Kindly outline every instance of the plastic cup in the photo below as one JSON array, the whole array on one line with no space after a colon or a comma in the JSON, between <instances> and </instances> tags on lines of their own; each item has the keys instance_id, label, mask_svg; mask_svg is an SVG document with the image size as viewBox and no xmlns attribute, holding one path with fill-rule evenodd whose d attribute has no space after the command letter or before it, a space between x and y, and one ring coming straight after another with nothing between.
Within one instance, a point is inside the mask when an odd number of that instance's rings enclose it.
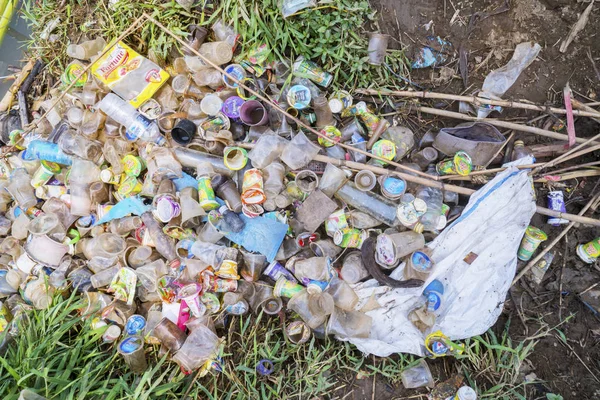
<instances>
[{"instance_id":1,"label":"plastic cup","mask_svg":"<svg viewBox=\"0 0 600 400\"><path fill-rule=\"evenodd\" d=\"M308 170L304 170L297 173L296 176L295 181L299 189L303 192L309 194L317 188L319 184L319 179L315 172Z\"/></svg>"},{"instance_id":2,"label":"plastic cup","mask_svg":"<svg viewBox=\"0 0 600 400\"><path fill-rule=\"evenodd\" d=\"M357 188L362 191L367 192L371 191L375 186L377 182L377 178L375 174L371 171L366 170L362 170L356 174L354 181Z\"/></svg>"},{"instance_id":3,"label":"plastic cup","mask_svg":"<svg viewBox=\"0 0 600 400\"><path fill-rule=\"evenodd\" d=\"M137 335L125 338L118 344L118 352L123 356L126 363L133 373L141 373L145 371L148 366L145 355L144 348L144 337Z\"/></svg>"},{"instance_id":4,"label":"plastic cup","mask_svg":"<svg viewBox=\"0 0 600 400\"><path fill-rule=\"evenodd\" d=\"M522 261L526 261L530 260L532 256L535 252L538 247L543 241L547 240L547 235L541 230L533 226L528 226L526 230L517 254L518 259Z\"/></svg>"},{"instance_id":5,"label":"plastic cup","mask_svg":"<svg viewBox=\"0 0 600 400\"><path fill-rule=\"evenodd\" d=\"M417 388L425 386L430 387L434 387L434 381L430 370L425 360L421 359L418 365L414 367L404 370L401 374L402 383L405 388L410 389Z\"/></svg>"},{"instance_id":6,"label":"plastic cup","mask_svg":"<svg viewBox=\"0 0 600 400\"><path fill-rule=\"evenodd\" d=\"M204 113L210 116L216 116L220 112L223 105L223 100L215 94L208 94L201 100L200 105L201 108Z\"/></svg>"},{"instance_id":7,"label":"plastic cup","mask_svg":"<svg viewBox=\"0 0 600 400\"><path fill-rule=\"evenodd\" d=\"M187 119L180 119L177 123L171 130L171 136L175 142L181 145L186 145L192 142L197 132L197 128L195 124L191 121Z\"/></svg>"},{"instance_id":8,"label":"plastic cup","mask_svg":"<svg viewBox=\"0 0 600 400\"><path fill-rule=\"evenodd\" d=\"M369 64L378 66L382 64L385 60L386 51L388 46L388 43L390 36L386 34L376 33L370 33L369 36L368 50L369 60Z\"/></svg>"},{"instance_id":9,"label":"plastic cup","mask_svg":"<svg viewBox=\"0 0 600 400\"><path fill-rule=\"evenodd\" d=\"M253 100L248 100L241 106L239 110L240 114L240 118L243 123L249 126L257 126L264 125L269 121L268 114L266 109L259 101Z\"/></svg>"}]
</instances>

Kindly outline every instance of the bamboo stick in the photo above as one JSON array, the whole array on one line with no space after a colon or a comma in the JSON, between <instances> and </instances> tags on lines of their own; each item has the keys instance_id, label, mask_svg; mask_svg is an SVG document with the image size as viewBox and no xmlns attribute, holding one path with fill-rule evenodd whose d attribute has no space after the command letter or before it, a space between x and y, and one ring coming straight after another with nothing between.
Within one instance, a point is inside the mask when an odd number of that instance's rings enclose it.
<instances>
[{"instance_id":1,"label":"bamboo stick","mask_svg":"<svg viewBox=\"0 0 600 400\"><path fill-rule=\"evenodd\" d=\"M457 95L451 94L422 91L399 91L368 89L357 89L355 93L377 96L391 96L415 98L460 101L471 103L475 105L487 105L500 106L510 108L515 108L545 112L550 112L556 114L566 115L566 110L561 108L551 107L512 101L506 100L498 100L488 99L472 96ZM587 110L574 110L573 114L579 116L593 117L600 118L600 112Z\"/></svg>"},{"instance_id":2,"label":"bamboo stick","mask_svg":"<svg viewBox=\"0 0 600 400\"><path fill-rule=\"evenodd\" d=\"M600 134L599 134L587 140L579 145L572 148L565 153L546 163L540 167L533 171L533 173L537 173L540 170L546 168L550 166L554 166L571 155L579 150L583 147L599 138L600 138Z\"/></svg>"},{"instance_id":3,"label":"bamboo stick","mask_svg":"<svg viewBox=\"0 0 600 400\"><path fill-rule=\"evenodd\" d=\"M202 55L170 30L152 17L144 13L148 20L152 22L166 33L171 36L191 52L200 58L209 65L219 71L230 79L238 84L247 91L272 107L300 126L321 138L328 139L324 134L305 124L299 119L290 114L280 106L243 83L207 58ZM337 142L338 146L384 162L395 167L402 169L408 172L432 179L438 180L438 178L430 176L423 172L383 158L363 150Z\"/></svg>"},{"instance_id":4,"label":"bamboo stick","mask_svg":"<svg viewBox=\"0 0 600 400\"><path fill-rule=\"evenodd\" d=\"M527 273L530 269L534 267L538 261L542 259L545 254L547 253L564 237L576 223L572 221L565 227L561 233L557 236L534 258L522 269L512 282L511 286L518 282L523 275ZM590 200L578 214L578 216L583 216L585 213L600 196L600 194L593 196Z\"/></svg>"},{"instance_id":5,"label":"bamboo stick","mask_svg":"<svg viewBox=\"0 0 600 400\"><path fill-rule=\"evenodd\" d=\"M322 155L318 155L314 157L315 161L330 163L337 166L344 166L352 169L361 170L369 170L377 174L382 175L390 174L398 176L407 181L431 187L437 188L444 191L449 191L469 196L476 192L475 190L454 185L446 184L440 182L411 175L404 173L366 164L343 160L336 159ZM536 212L543 215L562 218L572 221L578 222L587 225L596 226L600 226L600 220L580 216L566 213L557 212L540 206L536 206ZM251 143L236 143L236 146L242 147L248 149L252 149L255 145Z\"/></svg>"},{"instance_id":6,"label":"bamboo stick","mask_svg":"<svg viewBox=\"0 0 600 400\"><path fill-rule=\"evenodd\" d=\"M536 183L558 182L562 181L579 178L596 176L600 176L600 170L585 170L579 171L571 172L559 175L547 174L541 177L534 180L535 184Z\"/></svg>"},{"instance_id":7,"label":"bamboo stick","mask_svg":"<svg viewBox=\"0 0 600 400\"><path fill-rule=\"evenodd\" d=\"M427 107L417 106L412 109L429 114L475 122L484 122L495 126L513 130L531 133L538 135L560 140L568 141L568 136L566 135L551 131L519 124L487 118L483 119L478 118L459 113ZM578 143L583 143L587 140L583 138L576 138Z\"/></svg>"}]
</instances>

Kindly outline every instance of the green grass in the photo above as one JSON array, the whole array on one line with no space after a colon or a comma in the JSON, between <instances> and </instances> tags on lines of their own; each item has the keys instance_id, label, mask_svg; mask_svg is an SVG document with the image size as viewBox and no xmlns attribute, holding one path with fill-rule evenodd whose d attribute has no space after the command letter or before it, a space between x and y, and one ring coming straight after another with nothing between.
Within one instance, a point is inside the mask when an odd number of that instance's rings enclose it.
<instances>
[{"instance_id":1,"label":"green grass","mask_svg":"<svg viewBox=\"0 0 600 400\"><path fill-rule=\"evenodd\" d=\"M297 15L283 19L278 5L281 0L226 0L210 3L206 1L189 13L175 1L153 0L118 0L114 10L110 8L108 0L35 0L25 1L21 14L31 28L31 40L25 44L30 54L41 57L47 64L49 72L56 76L60 75L71 60L66 56L66 44L101 35L108 41L117 37L137 18L146 12L179 36L186 37L188 27L191 23L210 26L219 18L231 23L240 35L239 47L242 55L257 45L266 43L271 50L269 61L293 60L300 56L313 60L335 76L334 87L350 90L357 87L399 87L405 85L391 71L405 77L409 74L404 52L399 50L388 50L386 61L390 69L383 66L375 67L367 63L368 31L377 29L375 13L366 0L333 0L324 6L300 11ZM150 22L124 40L136 50L164 66L172 61L173 50L181 47L175 40ZM59 17L60 22L48 40L40 37L49 23Z\"/></svg>"},{"instance_id":2,"label":"green grass","mask_svg":"<svg viewBox=\"0 0 600 400\"><path fill-rule=\"evenodd\" d=\"M351 391L356 380L377 375L377 380L400 386L400 372L419 361L415 356L401 354L386 358L366 358L349 343L337 341L332 338L321 340L313 338L304 345L293 345L285 340L279 319L261 315L231 318L228 330L218 332L224 336L223 372L195 379L195 373L188 376L182 374L177 365L164 358L158 358L158 346L145 345L150 368L143 375L135 375L130 372L113 346L102 343L101 336L105 328L92 330L88 321L83 321L76 311L84 304L76 294L66 298L57 296L49 310L28 311L23 318L14 342L0 361L0 399L16 399L21 389L28 388L50 399L181 399L187 392L188 398L219 399L297 399L340 396ZM527 399L527 387L520 381L519 372L521 366L536 344L534 339L518 343L511 342L506 330L499 337L490 331L484 335L466 340L466 352L455 360L448 358L444 368L466 375L466 383L477 389L483 399ZM274 363L275 371L269 376L259 376L254 368L260 359L269 359ZM432 368L434 376L438 381L441 362Z\"/></svg>"}]
</instances>

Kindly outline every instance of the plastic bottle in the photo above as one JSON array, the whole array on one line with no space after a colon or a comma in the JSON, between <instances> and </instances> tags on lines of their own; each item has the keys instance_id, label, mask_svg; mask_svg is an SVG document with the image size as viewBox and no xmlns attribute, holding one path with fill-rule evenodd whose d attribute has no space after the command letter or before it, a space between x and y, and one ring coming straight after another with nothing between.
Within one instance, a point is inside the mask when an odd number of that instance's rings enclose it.
<instances>
[{"instance_id":1,"label":"plastic bottle","mask_svg":"<svg viewBox=\"0 0 600 400\"><path fill-rule=\"evenodd\" d=\"M335 195L350 206L357 209L390 226L395 226L399 223L396 218L396 204L389 200L372 192L364 192L360 190L352 182L348 182L338 190Z\"/></svg>"},{"instance_id":2,"label":"plastic bottle","mask_svg":"<svg viewBox=\"0 0 600 400\"><path fill-rule=\"evenodd\" d=\"M65 153L97 163L102 156L102 147L100 143L95 141L92 141L83 136L78 134L74 131L71 130L63 133L58 140L58 144L61 150Z\"/></svg>"},{"instance_id":3,"label":"plastic bottle","mask_svg":"<svg viewBox=\"0 0 600 400\"><path fill-rule=\"evenodd\" d=\"M125 217L118 219L112 220L110 223L110 230L111 232L121 236L126 236L132 231L142 226L142 221L140 217L136 216L128 216L130 217Z\"/></svg>"},{"instance_id":4,"label":"plastic bottle","mask_svg":"<svg viewBox=\"0 0 600 400\"><path fill-rule=\"evenodd\" d=\"M340 272L340 275L342 279L351 284L357 283L362 280L366 278L370 275L366 268L362 262L362 254L358 251L354 251L347 254L344 258Z\"/></svg>"},{"instance_id":5,"label":"plastic bottle","mask_svg":"<svg viewBox=\"0 0 600 400\"><path fill-rule=\"evenodd\" d=\"M125 138L130 141L134 141L139 140L145 142L152 142L161 145L167 141L160 133L158 126L152 121L148 119L141 114L131 105L113 93L108 93L100 103L100 109L107 115L126 128Z\"/></svg>"},{"instance_id":6,"label":"plastic bottle","mask_svg":"<svg viewBox=\"0 0 600 400\"><path fill-rule=\"evenodd\" d=\"M53 162L64 165L72 165L72 157L66 154L59 148L58 144L42 140L33 140L28 146L26 150L23 154L23 160L44 160Z\"/></svg>"},{"instance_id":7,"label":"plastic bottle","mask_svg":"<svg viewBox=\"0 0 600 400\"><path fill-rule=\"evenodd\" d=\"M157 251L164 257L165 257L172 268L178 268L180 263L176 253L174 244L172 239L163 233L159 223L154 219L151 212L145 212L141 217L152 240Z\"/></svg>"},{"instance_id":8,"label":"plastic bottle","mask_svg":"<svg viewBox=\"0 0 600 400\"><path fill-rule=\"evenodd\" d=\"M442 219L443 194L440 189L423 186L418 191L416 195L417 198L423 200L427 206L427 210L420 218L420 222L421 226L417 225L414 229L418 232L422 228L423 231L436 231Z\"/></svg>"},{"instance_id":9,"label":"plastic bottle","mask_svg":"<svg viewBox=\"0 0 600 400\"><path fill-rule=\"evenodd\" d=\"M326 96L319 96L313 99L313 108L315 113L317 117L316 126L321 127L332 125L336 122L335 121L327 99Z\"/></svg>"},{"instance_id":10,"label":"plastic bottle","mask_svg":"<svg viewBox=\"0 0 600 400\"><path fill-rule=\"evenodd\" d=\"M518 140L514 142L514 145L511 160L513 161L530 156L533 157L533 153L529 147L525 146L524 142L520 140Z\"/></svg>"}]
</instances>

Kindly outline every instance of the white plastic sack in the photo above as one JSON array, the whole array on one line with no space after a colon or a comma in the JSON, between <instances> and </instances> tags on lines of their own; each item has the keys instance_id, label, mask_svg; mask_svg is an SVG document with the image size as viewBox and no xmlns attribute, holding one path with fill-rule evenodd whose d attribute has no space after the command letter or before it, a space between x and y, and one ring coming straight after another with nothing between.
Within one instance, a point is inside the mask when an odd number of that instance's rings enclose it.
<instances>
[{"instance_id":1,"label":"white plastic sack","mask_svg":"<svg viewBox=\"0 0 600 400\"><path fill-rule=\"evenodd\" d=\"M441 331L452 340L464 339L484 333L495 323L502 310L507 293L515 274L517 261L516 254L526 228L535 212L535 205L532 187L526 171L511 167L497 176L472 196L461 217L448 227L428 246L433 250L432 257L436 264L432 274L421 288L409 289L382 287L373 279L355 287L362 304L375 292L381 308L366 313L374 319L370 337L366 339L349 338L361 351L379 356L387 356L393 353L411 353L422 357L425 351L424 342L426 335L420 332L408 319L409 312L421 302L423 289L435 278L443 283L444 289L441 306L436 312L436 322L430 332ZM470 265L463 259L472 252L478 256ZM390 275L396 279L401 279L402 269L401 265Z\"/></svg>"}]
</instances>

